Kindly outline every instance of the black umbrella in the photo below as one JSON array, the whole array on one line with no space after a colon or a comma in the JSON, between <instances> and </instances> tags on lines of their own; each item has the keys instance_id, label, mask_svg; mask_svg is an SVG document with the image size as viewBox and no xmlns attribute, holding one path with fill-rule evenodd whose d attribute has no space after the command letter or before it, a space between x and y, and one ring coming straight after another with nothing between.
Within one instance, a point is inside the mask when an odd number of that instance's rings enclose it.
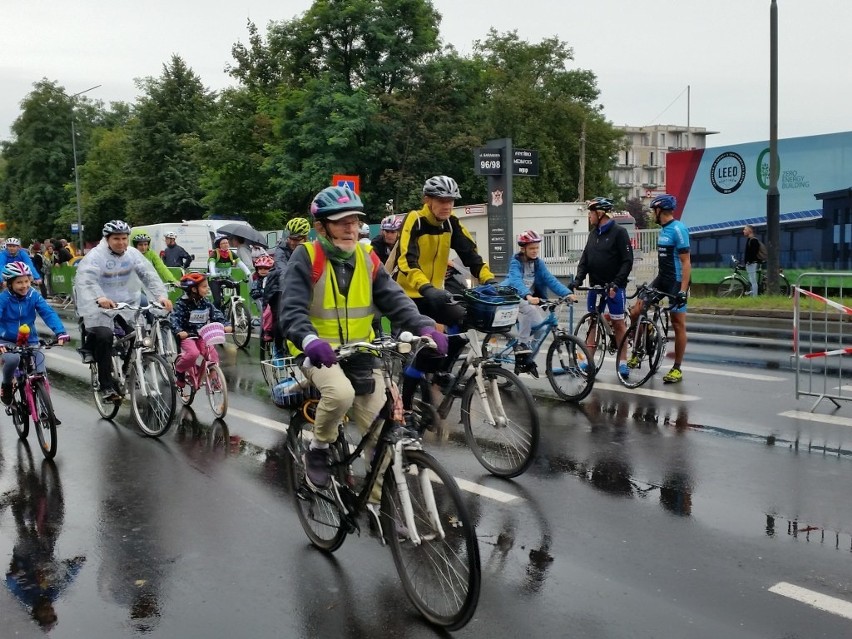
<instances>
[{"instance_id":1,"label":"black umbrella","mask_svg":"<svg viewBox=\"0 0 852 639\"><path fill-rule=\"evenodd\" d=\"M268 248L265 237L248 224L242 223L231 223L219 227L216 232L218 234L237 237L242 239L251 244L262 246L264 248Z\"/></svg>"}]
</instances>

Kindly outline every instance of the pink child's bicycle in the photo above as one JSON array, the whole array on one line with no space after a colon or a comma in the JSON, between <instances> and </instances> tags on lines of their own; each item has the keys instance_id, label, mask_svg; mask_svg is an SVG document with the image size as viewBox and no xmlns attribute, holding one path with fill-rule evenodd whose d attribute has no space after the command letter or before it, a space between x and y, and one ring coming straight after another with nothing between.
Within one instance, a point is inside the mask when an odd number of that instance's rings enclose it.
<instances>
[{"instance_id":1,"label":"pink child's bicycle","mask_svg":"<svg viewBox=\"0 0 852 639\"><path fill-rule=\"evenodd\" d=\"M185 339L199 340L199 354L194 366L184 373L185 381L182 385L178 382L178 395L184 405L191 405L198 390L205 387L209 404L214 415L219 418L225 417L228 406L228 393L226 380L218 363L211 360L210 353L214 348L216 344L224 343L225 339L224 327L218 323L211 323L199 329L199 337L189 337Z\"/></svg>"}]
</instances>

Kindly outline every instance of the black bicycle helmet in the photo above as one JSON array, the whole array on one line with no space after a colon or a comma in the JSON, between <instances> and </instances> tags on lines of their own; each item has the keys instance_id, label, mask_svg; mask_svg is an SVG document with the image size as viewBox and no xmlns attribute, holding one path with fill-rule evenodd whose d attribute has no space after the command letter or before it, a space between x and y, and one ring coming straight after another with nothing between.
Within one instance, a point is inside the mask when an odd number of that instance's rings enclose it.
<instances>
[{"instance_id":1,"label":"black bicycle helmet","mask_svg":"<svg viewBox=\"0 0 852 639\"><path fill-rule=\"evenodd\" d=\"M598 197L592 200L588 206L588 210L595 211L601 211L607 213L613 210L614 206L612 202L608 199L603 197Z\"/></svg>"}]
</instances>

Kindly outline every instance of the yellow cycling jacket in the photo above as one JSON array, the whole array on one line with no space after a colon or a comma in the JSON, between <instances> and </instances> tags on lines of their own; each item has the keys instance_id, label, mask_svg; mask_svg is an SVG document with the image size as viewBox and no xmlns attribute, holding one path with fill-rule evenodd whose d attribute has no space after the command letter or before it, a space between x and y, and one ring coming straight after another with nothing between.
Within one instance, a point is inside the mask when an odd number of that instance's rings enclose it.
<instances>
[{"instance_id":1,"label":"yellow cycling jacket","mask_svg":"<svg viewBox=\"0 0 852 639\"><path fill-rule=\"evenodd\" d=\"M437 288L444 288L444 279L448 266L450 250L454 250L465 265L480 282L485 282L495 277L477 251L476 243L458 218L454 214L444 221L438 221L425 204L421 210L409 212L406 216L401 230L395 278L409 297L418 298L422 296L422 289L426 286L431 285Z\"/></svg>"}]
</instances>

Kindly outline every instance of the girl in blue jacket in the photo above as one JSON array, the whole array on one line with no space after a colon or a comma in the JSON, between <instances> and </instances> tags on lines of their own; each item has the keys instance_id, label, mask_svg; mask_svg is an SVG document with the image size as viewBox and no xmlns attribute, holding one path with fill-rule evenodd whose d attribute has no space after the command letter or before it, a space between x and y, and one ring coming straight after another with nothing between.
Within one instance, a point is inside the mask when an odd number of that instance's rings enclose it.
<instances>
[{"instance_id":1,"label":"girl in blue jacket","mask_svg":"<svg viewBox=\"0 0 852 639\"><path fill-rule=\"evenodd\" d=\"M10 262L2 269L2 278L8 288L0 294L0 355L2 366L2 383L0 387L0 401L8 406L12 399L12 379L21 357L16 353L6 352L7 346L16 344L19 328L25 324L30 328L28 344L37 344L39 339L34 327L37 312L54 333L60 345L66 343L69 337L58 315L35 289L31 289L32 271L24 262ZM45 372L44 357L36 357L36 367L39 372Z\"/></svg>"},{"instance_id":2,"label":"girl in blue jacket","mask_svg":"<svg viewBox=\"0 0 852 639\"><path fill-rule=\"evenodd\" d=\"M572 294L571 290L557 280L542 260L538 259L542 238L535 231L527 230L519 235L517 242L521 250L511 259L508 276L500 285L513 287L522 299L519 310L517 345L513 348L516 356L525 356L531 353L530 346L532 327L544 320L544 313L538 306L549 290L561 297Z\"/></svg>"}]
</instances>

